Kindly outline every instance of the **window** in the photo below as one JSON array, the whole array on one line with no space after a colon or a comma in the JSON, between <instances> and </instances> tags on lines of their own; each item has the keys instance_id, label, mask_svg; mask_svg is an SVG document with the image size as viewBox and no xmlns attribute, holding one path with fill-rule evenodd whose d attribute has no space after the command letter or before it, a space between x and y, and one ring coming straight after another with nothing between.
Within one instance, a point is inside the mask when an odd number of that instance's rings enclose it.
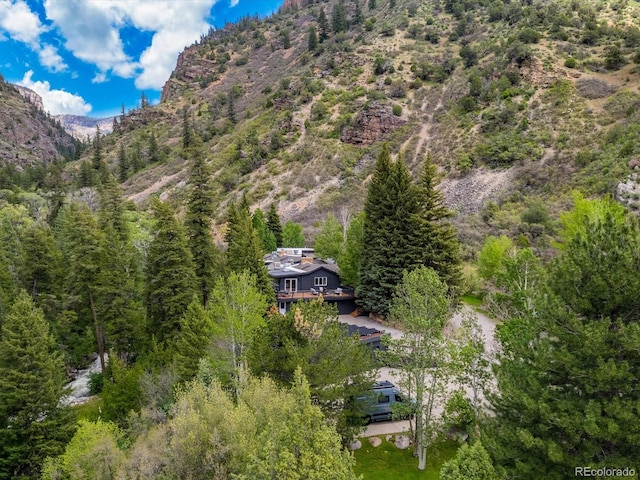
<instances>
[{"instance_id":1,"label":"window","mask_svg":"<svg viewBox=\"0 0 640 480\"><path fill-rule=\"evenodd\" d=\"M404 400L402 396L398 394L395 394L395 401L398 402L404 402Z\"/></svg>"},{"instance_id":2,"label":"window","mask_svg":"<svg viewBox=\"0 0 640 480\"><path fill-rule=\"evenodd\" d=\"M279 302L279 309L282 311L286 310L286 303L284 302Z\"/></svg>"},{"instance_id":3,"label":"window","mask_svg":"<svg viewBox=\"0 0 640 480\"><path fill-rule=\"evenodd\" d=\"M378 398L378 403L380 404L389 403L390 399L391 398L387 395L380 394Z\"/></svg>"},{"instance_id":4,"label":"window","mask_svg":"<svg viewBox=\"0 0 640 480\"><path fill-rule=\"evenodd\" d=\"M286 278L284 282L284 290L290 292L296 292L297 290L297 279L295 278Z\"/></svg>"},{"instance_id":5,"label":"window","mask_svg":"<svg viewBox=\"0 0 640 480\"><path fill-rule=\"evenodd\" d=\"M327 277L315 277L314 280L314 286L327 286Z\"/></svg>"}]
</instances>

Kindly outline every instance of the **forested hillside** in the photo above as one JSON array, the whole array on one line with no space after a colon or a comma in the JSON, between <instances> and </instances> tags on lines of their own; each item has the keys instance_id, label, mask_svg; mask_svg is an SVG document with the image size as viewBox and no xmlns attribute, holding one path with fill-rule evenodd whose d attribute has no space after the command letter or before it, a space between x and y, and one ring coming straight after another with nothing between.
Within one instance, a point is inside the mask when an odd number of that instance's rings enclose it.
<instances>
[{"instance_id":1,"label":"forested hillside","mask_svg":"<svg viewBox=\"0 0 640 480\"><path fill-rule=\"evenodd\" d=\"M469 444L441 470L441 478L523 478L563 479L575 475L575 466L637 469L640 341L640 229L637 217L640 34L638 2L344 0L287 2L280 13L266 19L247 18L207 35L182 53L156 107L142 95L140 107L115 119L113 134L96 136L77 160L70 155L52 165L44 154L29 169L7 157L0 193L0 479L258 478L354 479L354 457L344 450L364 428L361 409L351 400L371 388L382 364L396 368L418 398L411 436L422 469L434 442L452 428L466 432ZM315 254L337 269L344 287L353 287L359 311L403 329L404 337L389 342L388 356L374 357L357 336L347 336L334 307L319 294L281 314L264 256L278 247L315 247ZM445 325L462 302L478 303L497 323L496 352L487 352L470 319L457 334ZM99 370L91 376L89 403L71 406L63 385L96 360ZM1 83L1 98L25 108L11 86ZM25 109L33 119L47 115Z\"/></svg>"}]
</instances>

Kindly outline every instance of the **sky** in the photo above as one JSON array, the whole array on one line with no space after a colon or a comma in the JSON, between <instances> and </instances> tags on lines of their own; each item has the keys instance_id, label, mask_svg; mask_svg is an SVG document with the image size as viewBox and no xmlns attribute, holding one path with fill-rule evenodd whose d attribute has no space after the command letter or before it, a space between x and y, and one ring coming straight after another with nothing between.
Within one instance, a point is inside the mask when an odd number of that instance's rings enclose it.
<instances>
[{"instance_id":1,"label":"sky","mask_svg":"<svg viewBox=\"0 0 640 480\"><path fill-rule=\"evenodd\" d=\"M266 16L277 10L284 0L0 0L0 72L6 80L32 89L42 97L45 109L54 115L63 113L96 117L105 117L120 114L122 103L127 111L137 106L143 93L153 104L159 101L162 87L174 68L179 53L187 46L196 42L213 27L219 28L248 14Z\"/></svg>"}]
</instances>

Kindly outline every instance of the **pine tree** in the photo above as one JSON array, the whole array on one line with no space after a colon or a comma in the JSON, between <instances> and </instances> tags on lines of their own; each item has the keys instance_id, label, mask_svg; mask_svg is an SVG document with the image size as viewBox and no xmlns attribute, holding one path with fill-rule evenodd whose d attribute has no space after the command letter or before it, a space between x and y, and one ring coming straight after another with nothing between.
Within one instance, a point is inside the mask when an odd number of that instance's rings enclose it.
<instances>
[{"instance_id":1,"label":"pine tree","mask_svg":"<svg viewBox=\"0 0 640 480\"><path fill-rule=\"evenodd\" d=\"M183 112L182 138L182 145L184 150L188 149L192 143L192 134L193 136L192 130L189 119L188 110L185 108Z\"/></svg>"},{"instance_id":2,"label":"pine tree","mask_svg":"<svg viewBox=\"0 0 640 480\"><path fill-rule=\"evenodd\" d=\"M455 293L460 283L461 276L458 239L456 229L450 224L445 221L453 215L445 206L443 194L437 188L437 168L428 156L418 183L418 189L420 197L420 207L419 219L420 225L417 231L416 245L418 252L421 252L421 264L434 269L448 286L451 293Z\"/></svg>"},{"instance_id":3,"label":"pine tree","mask_svg":"<svg viewBox=\"0 0 640 480\"><path fill-rule=\"evenodd\" d=\"M84 335L84 331L91 326L93 330L102 371L105 372L105 324L98 312L97 289L100 273L104 266L104 237L97 225L96 219L86 205L75 202L68 205L63 213L60 236L67 269L65 276L67 290L71 297L71 302L78 315L79 321L74 330L80 335Z\"/></svg>"},{"instance_id":4,"label":"pine tree","mask_svg":"<svg viewBox=\"0 0 640 480\"><path fill-rule=\"evenodd\" d=\"M282 227L279 215L278 215L275 203L272 203L267 214L267 225L269 229L275 237L277 247L282 247Z\"/></svg>"},{"instance_id":5,"label":"pine tree","mask_svg":"<svg viewBox=\"0 0 640 480\"><path fill-rule=\"evenodd\" d=\"M103 264L97 279L96 290L96 298L97 308L102 322L105 326L107 348L112 349L122 358L138 353L141 347L142 321L141 305L137 297L138 289L136 283L139 269L136 259L136 252L131 244L129 228L124 217L124 206L119 189L112 176L109 176L102 185L100 189L101 208L99 214L99 226L104 238L103 247L104 251Z\"/></svg>"},{"instance_id":6,"label":"pine tree","mask_svg":"<svg viewBox=\"0 0 640 480\"><path fill-rule=\"evenodd\" d=\"M265 253L269 253L275 251L277 247L276 244L276 240L275 236L268 227L263 213L261 209L257 207L252 217L252 223Z\"/></svg>"},{"instance_id":7,"label":"pine tree","mask_svg":"<svg viewBox=\"0 0 640 480\"><path fill-rule=\"evenodd\" d=\"M168 341L178 330L180 321L195 292L195 276L192 256L188 248L187 240L183 228L175 218L169 206L157 199L153 204L155 223L147 257L146 272L146 288L145 301L150 332L155 335L159 342Z\"/></svg>"},{"instance_id":8,"label":"pine tree","mask_svg":"<svg viewBox=\"0 0 640 480\"><path fill-rule=\"evenodd\" d=\"M588 201L578 197L573 212L563 217L562 243L559 256L549 265L547 281L540 282L530 308L522 308L499 328L500 354L495 369L498 392L490 397L495 418L491 419L484 441L497 466L513 477L529 478L562 479L577 466L623 468L637 465L637 453L640 449L640 425L637 421L637 406L640 401L637 380L640 376L640 314L640 282L636 273L640 267L640 230L637 220L611 199Z\"/></svg>"},{"instance_id":9,"label":"pine tree","mask_svg":"<svg viewBox=\"0 0 640 480\"><path fill-rule=\"evenodd\" d=\"M121 143L119 148L118 157L118 179L121 183L126 181L128 177L129 173L129 164L124 147L124 143Z\"/></svg>"},{"instance_id":10,"label":"pine tree","mask_svg":"<svg viewBox=\"0 0 640 480\"><path fill-rule=\"evenodd\" d=\"M62 254L48 225L34 224L25 228L21 233L21 255L20 276L25 290L29 292L37 306L43 309L48 320L52 319L58 307L63 275L62 268Z\"/></svg>"},{"instance_id":11,"label":"pine tree","mask_svg":"<svg viewBox=\"0 0 640 480\"><path fill-rule=\"evenodd\" d=\"M291 47L291 43L289 31L288 30L284 30L282 34L283 42L283 49L288 49Z\"/></svg>"},{"instance_id":12,"label":"pine tree","mask_svg":"<svg viewBox=\"0 0 640 480\"><path fill-rule=\"evenodd\" d=\"M211 231L211 224L214 213L213 194L213 189L211 181L211 171L201 152L194 154L189 181L189 195L185 225L189 248L195 264L195 275L197 280L199 297L206 308L208 297L215 282L216 277L222 273L222 261L221 256L213 242Z\"/></svg>"},{"instance_id":13,"label":"pine tree","mask_svg":"<svg viewBox=\"0 0 640 480\"><path fill-rule=\"evenodd\" d=\"M345 32L347 29L346 8L345 7L341 0L336 4L334 5L332 13L332 24L333 32L337 34L338 33Z\"/></svg>"},{"instance_id":14,"label":"pine tree","mask_svg":"<svg viewBox=\"0 0 640 480\"><path fill-rule=\"evenodd\" d=\"M364 210L365 214L364 236L366 243L363 247L360 275L361 280L358 295L360 305L367 311L386 316L395 286L401 280L403 270L414 268L421 264L421 257L416 251L415 238L419 208L417 190L412 183L407 167L400 158L396 163L391 163L389 147L385 144L377 160L373 178L370 184Z\"/></svg>"},{"instance_id":15,"label":"pine tree","mask_svg":"<svg viewBox=\"0 0 640 480\"><path fill-rule=\"evenodd\" d=\"M321 6L318 17L319 31L319 42L322 43L329 38L329 25L323 8Z\"/></svg>"},{"instance_id":16,"label":"pine tree","mask_svg":"<svg viewBox=\"0 0 640 480\"><path fill-rule=\"evenodd\" d=\"M155 132L152 131L149 138L148 155L149 163L157 163L160 159L159 149L156 136L155 137Z\"/></svg>"},{"instance_id":17,"label":"pine tree","mask_svg":"<svg viewBox=\"0 0 640 480\"><path fill-rule=\"evenodd\" d=\"M364 18L360 4L360 0L356 0L353 21L354 24L359 25L363 23L364 19Z\"/></svg>"},{"instance_id":18,"label":"pine tree","mask_svg":"<svg viewBox=\"0 0 640 480\"><path fill-rule=\"evenodd\" d=\"M92 166L95 171L99 171L101 168L101 164L103 160L102 145L102 141L100 129L98 125L96 125L96 130L95 135L93 141L93 147Z\"/></svg>"},{"instance_id":19,"label":"pine tree","mask_svg":"<svg viewBox=\"0 0 640 480\"><path fill-rule=\"evenodd\" d=\"M212 323L206 311L197 297L194 297L181 320L179 332L176 337L175 348L175 358L178 374L182 380L186 380L192 378L197 371L199 362L207 353L207 349L211 345Z\"/></svg>"},{"instance_id":20,"label":"pine tree","mask_svg":"<svg viewBox=\"0 0 640 480\"><path fill-rule=\"evenodd\" d=\"M83 160L80 164L80 170L78 176L78 186L81 188L95 186L95 173L92 168L90 163L86 160Z\"/></svg>"},{"instance_id":21,"label":"pine tree","mask_svg":"<svg viewBox=\"0 0 640 480\"><path fill-rule=\"evenodd\" d=\"M234 205L230 208L229 219L229 225L226 239L228 243L227 254L227 264L230 270L237 273L247 271L256 277L259 289L271 301L274 296L274 290L265 265L262 247L253 226L252 221L245 197L238 207Z\"/></svg>"},{"instance_id":22,"label":"pine tree","mask_svg":"<svg viewBox=\"0 0 640 480\"><path fill-rule=\"evenodd\" d=\"M60 454L72 433L71 411L59 405L64 392L63 388L66 378L63 360L41 310L34 306L28 293L21 291L2 325L0 340L0 479L38 478L41 465L46 457Z\"/></svg>"},{"instance_id":23,"label":"pine tree","mask_svg":"<svg viewBox=\"0 0 640 480\"><path fill-rule=\"evenodd\" d=\"M376 0L369 0L368 5L368 7L370 11L375 9L377 5L377 4Z\"/></svg>"},{"instance_id":24,"label":"pine tree","mask_svg":"<svg viewBox=\"0 0 640 480\"><path fill-rule=\"evenodd\" d=\"M315 52L318 47L318 41L316 29L313 25L309 27L308 36L308 50L312 52Z\"/></svg>"}]
</instances>

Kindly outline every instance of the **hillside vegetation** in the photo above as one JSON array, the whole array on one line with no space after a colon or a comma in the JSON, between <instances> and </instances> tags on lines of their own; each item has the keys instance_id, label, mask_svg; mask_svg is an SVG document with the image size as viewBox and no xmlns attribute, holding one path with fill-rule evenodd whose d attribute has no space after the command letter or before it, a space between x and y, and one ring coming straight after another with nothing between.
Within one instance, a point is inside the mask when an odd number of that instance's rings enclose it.
<instances>
[{"instance_id":1,"label":"hillside vegetation","mask_svg":"<svg viewBox=\"0 0 640 480\"><path fill-rule=\"evenodd\" d=\"M354 212L361 208L368 177L383 140L416 171L428 152L445 176L441 185L450 207L459 212L457 221L464 244L477 245L485 233L525 234L532 243L546 245L550 213L567 209L571 189L579 189L588 195L613 194L637 164L639 116L638 70L640 31L636 25L640 8L636 2L575 2L417 1L378 2L374 10L354 2L291 2L276 15L264 20L248 18L207 35L181 53L176 69L164 87L162 104L153 107L145 105L122 118L116 133L106 138L106 154L115 170L119 144L138 171L130 170L123 188L130 199L143 204L151 194L163 194L181 202L187 168L179 142L185 121L190 123L205 143L216 180L218 213L224 212L228 199L247 192L250 203L263 208L275 201L283 217L310 226L328 212ZM634 210L639 206L632 182L623 200ZM326 19L326 39L319 18L322 10ZM152 135L160 147L150 148Z\"/></svg>"}]
</instances>

